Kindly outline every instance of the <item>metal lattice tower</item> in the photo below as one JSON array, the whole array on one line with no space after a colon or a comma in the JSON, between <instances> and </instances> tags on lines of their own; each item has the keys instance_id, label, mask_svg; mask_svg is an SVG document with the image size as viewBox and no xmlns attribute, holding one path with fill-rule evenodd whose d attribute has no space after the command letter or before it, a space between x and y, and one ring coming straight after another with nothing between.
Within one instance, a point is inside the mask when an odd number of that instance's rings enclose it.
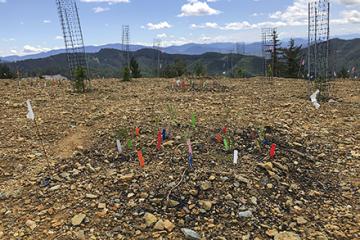
<instances>
[{"instance_id":1,"label":"metal lattice tower","mask_svg":"<svg viewBox=\"0 0 360 240\"><path fill-rule=\"evenodd\" d=\"M56 0L57 7L58 9L58 13L63 33L63 36L67 55L70 73L70 79L75 80L75 71L79 68L83 68L87 78L89 73L84 44L81 26L78 11L77 5L75 0Z\"/></svg>"},{"instance_id":2,"label":"metal lattice tower","mask_svg":"<svg viewBox=\"0 0 360 240\"><path fill-rule=\"evenodd\" d=\"M155 75L158 77L160 77L161 65L161 46L162 42L161 39L154 39L153 44L154 53L154 63L156 63L156 67L154 68L156 72Z\"/></svg>"},{"instance_id":3,"label":"metal lattice tower","mask_svg":"<svg viewBox=\"0 0 360 240\"><path fill-rule=\"evenodd\" d=\"M124 54L124 57L126 62L126 66L129 67L130 67L130 29L129 25L123 25L122 28L122 50Z\"/></svg>"},{"instance_id":4,"label":"metal lattice tower","mask_svg":"<svg viewBox=\"0 0 360 240\"><path fill-rule=\"evenodd\" d=\"M309 94L317 89L321 90L320 91L320 99L328 98L330 89L329 57L329 37L330 31L329 27L330 19L330 0L310 0L308 6L308 78L309 78L308 91Z\"/></svg>"},{"instance_id":5,"label":"metal lattice tower","mask_svg":"<svg viewBox=\"0 0 360 240\"><path fill-rule=\"evenodd\" d=\"M274 63L271 62L272 58L272 52L274 51L275 45L274 37L277 31L276 28L262 28L262 55L264 59L264 76L268 78L272 78L274 74ZM272 72L273 73L269 73L268 69L270 64Z\"/></svg>"}]
</instances>

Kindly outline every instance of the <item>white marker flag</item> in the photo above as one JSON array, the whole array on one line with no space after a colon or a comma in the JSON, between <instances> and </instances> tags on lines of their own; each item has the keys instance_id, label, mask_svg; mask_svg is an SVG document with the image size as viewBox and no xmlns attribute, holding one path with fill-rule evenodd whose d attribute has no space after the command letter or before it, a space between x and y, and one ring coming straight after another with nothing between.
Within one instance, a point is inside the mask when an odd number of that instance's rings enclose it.
<instances>
[{"instance_id":1,"label":"white marker flag","mask_svg":"<svg viewBox=\"0 0 360 240\"><path fill-rule=\"evenodd\" d=\"M30 100L28 100L26 101L27 105L28 112L27 114L27 118L34 121L35 120L35 116L31 105Z\"/></svg>"},{"instance_id":2,"label":"white marker flag","mask_svg":"<svg viewBox=\"0 0 360 240\"><path fill-rule=\"evenodd\" d=\"M312 103L316 109L319 109L320 107L320 105L317 100L317 96L319 95L320 91L318 90L316 90L310 97Z\"/></svg>"},{"instance_id":3,"label":"white marker flag","mask_svg":"<svg viewBox=\"0 0 360 240\"><path fill-rule=\"evenodd\" d=\"M120 141L121 140L116 140L117 149L120 154L122 153L122 147Z\"/></svg>"},{"instance_id":4,"label":"white marker flag","mask_svg":"<svg viewBox=\"0 0 360 240\"><path fill-rule=\"evenodd\" d=\"M236 165L238 162L238 157L239 153L238 150L234 150L234 156L233 163Z\"/></svg>"}]
</instances>

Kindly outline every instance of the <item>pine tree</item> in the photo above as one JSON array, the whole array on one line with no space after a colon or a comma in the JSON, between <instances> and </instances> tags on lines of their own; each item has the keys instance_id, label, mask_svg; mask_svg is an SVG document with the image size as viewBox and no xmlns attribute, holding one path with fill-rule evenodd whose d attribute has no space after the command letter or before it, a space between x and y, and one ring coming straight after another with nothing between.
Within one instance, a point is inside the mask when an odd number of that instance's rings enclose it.
<instances>
[{"instance_id":1,"label":"pine tree","mask_svg":"<svg viewBox=\"0 0 360 240\"><path fill-rule=\"evenodd\" d=\"M301 64L301 50L302 46L295 46L295 42L294 39L290 39L288 48L283 49L283 53L286 63L286 75L284 76L291 78L297 78L300 70Z\"/></svg>"},{"instance_id":2,"label":"pine tree","mask_svg":"<svg viewBox=\"0 0 360 240\"><path fill-rule=\"evenodd\" d=\"M0 62L0 79L8 79L13 78L13 76L12 72L11 72L9 67L5 64L1 64Z\"/></svg>"},{"instance_id":3,"label":"pine tree","mask_svg":"<svg viewBox=\"0 0 360 240\"><path fill-rule=\"evenodd\" d=\"M132 57L130 61L130 67L132 78L141 78L141 70L140 70L138 62Z\"/></svg>"},{"instance_id":4,"label":"pine tree","mask_svg":"<svg viewBox=\"0 0 360 240\"><path fill-rule=\"evenodd\" d=\"M206 71L205 67L202 62L197 62L194 67L194 72L195 76L199 77L202 76L206 75Z\"/></svg>"},{"instance_id":5,"label":"pine tree","mask_svg":"<svg viewBox=\"0 0 360 240\"><path fill-rule=\"evenodd\" d=\"M131 79L131 73L129 67L124 67L123 70L123 81L130 81Z\"/></svg>"},{"instance_id":6,"label":"pine tree","mask_svg":"<svg viewBox=\"0 0 360 240\"><path fill-rule=\"evenodd\" d=\"M186 69L187 67L185 61L182 59L176 59L175 62L174 67L177 73L178 78L179 77L185 74L186 73Z\"/></svg>"},{"instance_id":7,"label":"pine tree","mask_svg":"<svg viewBox=\"0 0 360 240\"><path fill-rule=\"evenodd\" d=\"M274 30L272 35L273 39L272 38L273 44L273 45L271 49L269 51L271 54L271 68L272 76L269 77L279 77L282 68L282 64L280 61L280 57L282 54L281 43L279 39L278 34L276 30Z\"/></svg>"},{"instance_id":8,"label":"pine tree","mask_svg":"<svg viewBox=\"0 0 360 240\"><path fill-rule=\"evenodd\" d=\"M349 78L350 76L349 72L347 71L345 67L341 67L343 68L338 72L337 76L340 78Z\"/></svg>"},{"instance_id":9,"label":"pine tree","mask_svg":"<svg viewBox=\"0 0 360 240\"><path fill-rule=\"evenodd\" d=\"M74 87L77 92L84 92L86 91L85 84L85 79L87 78L85 70L83 67L79 67L75 69L74 75L75 79L74 83Z\"/></svg>"}]
</instances>

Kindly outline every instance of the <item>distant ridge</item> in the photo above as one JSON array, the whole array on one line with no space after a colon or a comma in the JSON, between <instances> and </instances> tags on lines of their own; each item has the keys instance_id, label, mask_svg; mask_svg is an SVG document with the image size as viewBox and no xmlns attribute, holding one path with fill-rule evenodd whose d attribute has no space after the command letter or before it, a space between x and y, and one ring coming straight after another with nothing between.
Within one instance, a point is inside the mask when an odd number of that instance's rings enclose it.
<instances>
[{"instance_id":1,"label":"distant ridge","mask_svg":"<svg viewBox=\"0 0 360 240\"><path fill-rule=\"evenodd\" d=\"M162 48L163 52L171 54L178 54L199 55L203 54L207 52L212 52L225 53L234 52L235 46L235 42L219 42L217 43L190 43L182 45L176 46L171 46ZM43 58L55 55L62 53L65 53L65 49L60 49L56 50L52 50L47 52L44 52L22 56L12 55L10 56L0 57L0 61L5 61L9 62ZM113 48L113 49L122 50L122 45L118 43L111 43L113 44L108 44L96 46L86 46L86 53L94 53L98 52L102 49ZM252 43L246 43L245 55L261 56L261 42L254 42ZM360 34L351 34L349 35L334 36L333 38L339 38L345 40L351 40L356 38L360 38ZM303 45L303 47L307 47L307 39L301 38L295 38L296 45ZM130 45L130 51L136 51L145 48L149 48L149 46L139 45ZM281 40L283 47L287 46L289 39L283 39Z\"/></svg>"},{"instance_id":2,"label":"distant ridge","mask_svg":"<svg viewBox=\"0 0 360 240\"><path fill-rule=\"evenodd\" d=\"M208 52L227 53L234 52L235 48L235 43L231 42L220 42L216 43L190 43L182 45L165 47L161 49L164 53L175 54L200 55ZM25 60L32 59L38 59L47 57L63 53L65 53L65 49L59 49L57 50L53 50L46 52L44 52L22 56L13 55L0 58L0 60L8 62L12 62ZM111 48L113 49L122 50L122 44L116 43L112 43L114 44L109 44L97 46L86 46L85 50L88 53L96 53L103 49L107 49ZM261 56L261 42L255 42L253 43L247 43L245 49L245 55ZM149 46L139 45L130 45L130 50L135 51L146 48L149 48ZM296 43L304 45L306 41L300 38L296 39ZM286 46L288 42L285 38L282 42L283 46Z\"/></svg>"}]
</instances>

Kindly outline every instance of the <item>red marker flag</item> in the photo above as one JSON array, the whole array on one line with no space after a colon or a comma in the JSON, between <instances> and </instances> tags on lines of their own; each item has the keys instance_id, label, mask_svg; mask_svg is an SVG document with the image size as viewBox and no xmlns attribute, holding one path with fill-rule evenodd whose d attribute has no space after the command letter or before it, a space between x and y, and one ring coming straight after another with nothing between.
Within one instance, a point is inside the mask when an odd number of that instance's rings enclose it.
<instances>
[{"instance_id":1,"label":"red marker flag","mask_svg":"<svg viewBox=\"0 0 360 240\"><path fill-rule=\"evenodd\" d=\"M270 157L271 159L275 157L276 144L272 144L270 150Z\"/></svg>"},{"instance_id":2,"label":"red marker flag","mask_svg":"<svg viewBox=\"0 0 360 240\"><path fill-rule=\"evenodd\" d=\"M142 152L141 150L138 150L137 153L139 161L140 167L143 168L144 168L145 164Z\"/></svg>"},{"instance_id":3,"label":"red marker flag","mask_svg":"<svg viewBox=\"0 0 360 240\"><path fill-rule=\"evenodd\" d=\"M159 128L157 135L157 150L160 150L161 149L162 139L162 134Z\"/></svg>"},{"instance_id":4,"label":"red marker flag","mask_svg":"<svg viewBox=\"0 0 360 240\"><path fill-rule=\"evenodd\" d=\"M227 132L227 127L224 127L222 130L222 131L225 135Z\"/></svg>"},{"instance_id":5,"label":"red marker flag","mask_svg":"<svg viewBox=\"0 0 360 240\"><path fill-rule=\"evenodd\" d=\"M136 127L136 136L140 136L140 128Z\"/></svg>"}]
</instances>

